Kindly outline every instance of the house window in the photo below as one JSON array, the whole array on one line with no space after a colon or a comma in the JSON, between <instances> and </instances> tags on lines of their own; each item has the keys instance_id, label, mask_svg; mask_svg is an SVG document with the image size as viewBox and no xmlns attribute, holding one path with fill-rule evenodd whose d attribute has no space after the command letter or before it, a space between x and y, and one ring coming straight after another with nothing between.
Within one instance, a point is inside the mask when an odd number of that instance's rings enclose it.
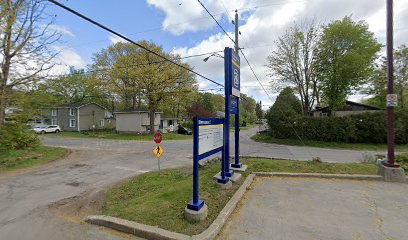
<instances>
[{"instance_id":1,"label":"house window","mask_svg":"<svg viewBox=\"0 0 408 240\"><path fill-rule=\"evenodd\" d=\"M75 109L73 108L69 108L69 115L71 116L75 116Z\"/></svg>"},{"instance_id":2,"label":"house window","mask_svg":"<svg viewBox=\"0 0 408 240\"><path fill-rule=\"evenodd\" d=\"M76 127L76 120L74 119L70 119L69 122L69 127L71 128Z\"/></svg>"},{"instance_id":3,"label":"house window","mask_svg":"<svg viewBox=\"0 0 408 240\"><path fill-rule=\"evenodd\" d=\"M51 109L51 116L57 116L57 109Z\"/></svg>"},{"instance_id":4,"label":"house window","mask_svg":"<svg viewBox=\"0 0 408 240\"><path fill-rule=\"evenodd\" d=\"M99 120L99 125L100 127L104 127L104 120Z\"/></svg>"},{"instance_id":5,"label":"house window","mask_svg":"<svg viewBox=\"0 0 408 240\"><path fill-rule=\"evenodd\" d=\"M57 119L52 119L51 124L53 125L57 125Z\"/></svg>"}]
</instances>

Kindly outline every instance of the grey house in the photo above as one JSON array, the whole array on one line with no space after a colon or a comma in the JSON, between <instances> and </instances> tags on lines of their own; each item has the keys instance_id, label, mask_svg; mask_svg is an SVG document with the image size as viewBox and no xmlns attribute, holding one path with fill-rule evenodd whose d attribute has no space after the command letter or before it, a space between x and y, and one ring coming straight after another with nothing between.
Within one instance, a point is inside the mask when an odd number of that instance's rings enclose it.
<instances>
[{"instance_id":1,"label":"grey house","mask_svg":"<svg viewBox=\"0 0 408 240\"><path fill-rule=\"evenodd\" d=\"M48 125L59 125L63 131L85 131L95 129L110 128L114 128L114 123L109 117L109 113L105 108L98 104L90 102L82 102L78 103L68 103L60 105L54 108L49 108L43 109L43 113L41 117L41 123Z\"/></svg>"},{"instance_id":2,"label":"grey house","mask_svg":"<svg viewBox=\"0 0 408 240\"><path fill-rule=\"evenodd\" d=\"M116 131L120 133L142 133L149 132L150 128L150 112L145 109L132 109L130 110L126 110L115 112L114 113L116 117ZM160 123L162 123L161 118L162 112L155 112L154 130L160 129Z\"/></svg>"}]
</instances>

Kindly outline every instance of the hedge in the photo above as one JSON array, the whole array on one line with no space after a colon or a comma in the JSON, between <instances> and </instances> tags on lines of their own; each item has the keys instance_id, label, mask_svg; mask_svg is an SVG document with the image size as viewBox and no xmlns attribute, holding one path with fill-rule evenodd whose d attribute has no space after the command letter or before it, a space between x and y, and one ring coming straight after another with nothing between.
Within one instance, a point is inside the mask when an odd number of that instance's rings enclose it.
<instances>
[{"instance_id":1,"label":"hedge","mask_svg":"<svg viewBox=\"0 0 408 240\"><path fill-rule=\"evenodd\" d=\"M273 117L274 121L268 120L271 136L277 138L298 138L297 134L304 139L320 141L333 142L360 143L386 143L387 139L387 123L385 110L380 112L359 114L340 117L323 117L321 118L300 116L295 118L290 118L285 117L281 118ZM395 117L395 142L398 144L408 144L408 111L398 111ZM281 121L276 121L277 118Z\"/></svg>"}]
</instances>

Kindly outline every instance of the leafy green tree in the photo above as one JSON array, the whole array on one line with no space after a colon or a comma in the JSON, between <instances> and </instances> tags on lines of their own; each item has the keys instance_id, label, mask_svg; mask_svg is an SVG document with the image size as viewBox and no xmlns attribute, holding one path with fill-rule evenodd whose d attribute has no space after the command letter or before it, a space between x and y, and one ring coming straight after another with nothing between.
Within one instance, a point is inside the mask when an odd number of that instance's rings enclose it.
<instances>
[{"instance_id":1,"label":"leafy green tree","mask_svg":"<svg viewBox=\"0 0 408 240\"><path fill-rule=\"evenodd\" d=\"M263 119L264 115L264 113L262 109L262 102L260 101L256 103L256 107L255 109L257 118L259 119Z\"/></svg>"},{"instance_id":2,"label":"leafy green tree","mask_svg":"<svg viewBox=\"0 0 408 240\"><path fill-rule=\"evenodd\" d=\"M5 119L5 109L9 103L13 101L13 90L20 90L26 88L30 88L32 83L37 81L42 77L53 67L52 60L56 55L49 46L57 41L60 36L56 31L52 31L50 27L52 22L47 22L44 18L44 13L46 6L46 1L40 0L32 0L28 1L20 0L2 0L0 3L0 96L0 129Z\"/></svg>"},{"instance_id":3,"label":"leafy green tree","mask_svg":"<svg viewBox=\"0 0 408 240\"><path fill-rule=\"evenodd\" d=\"M324 100L333 112L344 105L347 96L352 90L357 88L366 81L372 73L373 65L378 53L382 46L374 37L374 34L368 30L368 25L365 21L354 22L348 15L341 20L334 21L323 27L323 33L319 43L318 52L317 56L318 60L316 64L318 72L318 76L322 87Z\"/></svg>"},{"instance_id":4,"label":"leafy green tree","mask_svg":"<svg viewBox=\"0 0 408 240\"><path fill-rule=\"evenodd\" d=\"M179 100L196 89L196 81L194 76L188 71L158 57L133 44L119 42L96 54L92 68L95 73L93 77L96 84L117 95L118 100L131 103L127 106L134 108L146 105L150 113L150 133L154 132L154 124L155 114L164 102L169 101L169 96L177 91ZM179 56L174 55L164 52L163 48L151 42L145 41L140 41L139 44L189 68L187 64L181 63Z\"/></svg>"},{"instance_id":5,"label":"leafy green tree","mask_svg":"<svg viewBox=\"0 0 408 240\"><path fill-rule=\"evenodd\" d=\"M316 56L319 37L319 28L313 21L312 23L303 25L296 24L286 31L276 42L276 48L268 58L266 67L269 69L269 75L271 78L271 85L279 90L287 86L292 86L300 98L304 115L309 115L315 102L320 103L320 88L316 74Z\"/></svg>"},{"instance_id":6,"label":"leafy green tree","mask_svg":"<svg viewBox=\"0 0 408 240\"><path fill-rule=\"evenodd\" d=\"M241 93L240 96L240 118L241 124L242 126L246 126L248 124L254 124L256 120L256 109L255 111L256 106L256 102L253 98L248 96L245 94Z\"/></svg>"},{"instance_id":7,"label":"leafy green tree","mask_svg":"<svg viewBox=\"0 0 408 240\"><path fill-rule=\"evenodd\" d=\"M400 45L394 52L394 88L395 92L398 96L398 108L403 109L407 109L408 81L408 47L404 45ZM366 101L366 102L370 104L385 108L386 106L387 82L387 59L384 57L379 65L375 70L373 75L369 82L369 86L364 92L370 95L374 96Z\"/></svg>"},{"instance_id":8,"label":"leafy green tree","mask_svg":"<svg viewBox=\"0 0 408 240\"><path fill-rule=\"evenodd\" d=\"M267 113L266 116L270 131L273 137L280 138L285 138L288 136L294 134L288 134L293 132L293 126L295 122L302 117L302 107L301 103L298 98L294 95L293 90L289 87L285 87L280 93L277 98L275 102L270 108Z\"/></svg>"},{"instance_id":9,"label":"leafy green tree","mask_svg":"<svg viewBox=\"0 0 408 240\"><path fill-rule=\"evenodd\" d=\"M91 83L89 73L86 73L84 69L75 69L74 67L70 67L69 74L63 75L59 78L49 79L43 84L49 94L59 97L61 100L61 102L82 102L86 101L99 102L97 97L104 98L101 96L97 96L99 95L94 87Z\"/></svg>"}]
</instances>

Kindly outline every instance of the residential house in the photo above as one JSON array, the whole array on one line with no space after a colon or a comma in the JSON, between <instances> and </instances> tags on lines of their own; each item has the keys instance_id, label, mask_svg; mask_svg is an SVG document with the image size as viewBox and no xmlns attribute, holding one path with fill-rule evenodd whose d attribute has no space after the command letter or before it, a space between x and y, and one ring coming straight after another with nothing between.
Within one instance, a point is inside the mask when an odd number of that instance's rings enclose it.
<instances>
[{"instance_id":1,"label":"residential house","mask_svg":"<svg viewBox=\"0 0 408 240\"><path fill-rule=\"evenodd\" d=\"M41 123L48 125L59 125L63 131L86 131L96 129L113 128L115 123L112 121L111 116L107 110L102 106L98 104L90 102L81 102L77 103L69 103L63 104L53 108L47 108L43 109L43 113L41 117Z\"/></svg>"},{"instance_id":2,"label":"residential house","mask_svg":"<svg viewBox=\"0 0 408 240\"><path fill-rule=\"evenodd\" d=\"M355 114L359 114L368 112L372 112L381 111L382 109L380 108L364 104L350 101L346 101L346 102L345 106L340 109L339 109L334 112L334 116L343 116ZM329 108L330 107L316 107L312 112L313 117L322 117L329 116L332 114Z\"/></svg>"},{"instance_id":3,"label":"residential house","mask_svg":"<svg viewBox=\"0 0 408 240\"><path fill-rule=\"evenodd\" d=\"M177 130L178 128L179 123L178 118L174 117L170 117L164 116L163 117L160 121L159 129L163 131L164 132L172 132Z\"/></svg>"},{"instance_id":4,"label":"residential house","mask_svg":"<svg viewBox=\"0 0 408 240\"><path fill-rule=\"evenodd\" d=\"M120 133L145 133L150 131L150 112L146 109L130 109L132 110L127 110L114 112L116 119L116 131ZM162 112L155 112L154 130L158 130L160 128Z\"/></svg>"}]
</instances>

